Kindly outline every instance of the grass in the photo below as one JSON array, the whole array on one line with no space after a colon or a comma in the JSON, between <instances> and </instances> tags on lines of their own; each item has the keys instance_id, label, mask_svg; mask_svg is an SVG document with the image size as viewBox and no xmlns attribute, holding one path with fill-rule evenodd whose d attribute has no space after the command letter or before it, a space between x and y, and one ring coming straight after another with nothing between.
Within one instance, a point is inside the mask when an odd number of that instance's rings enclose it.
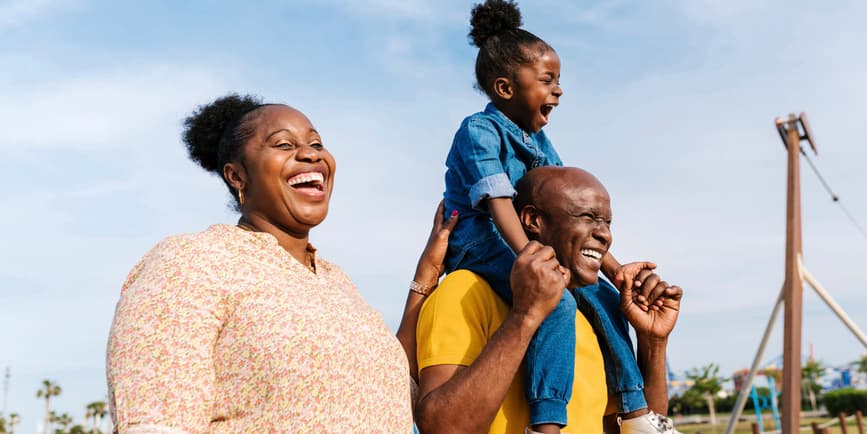
<instances>
[{"instance_id":1,"label":"grass","mask_svg":"<svg viewBox=\"0 0 867 434\"><path fill-rule=\"evenodd\" d=\"M723 412L723 414L717 414L717 425L703 424L684 424L678 423L676 427L682 434L724 434L730 415ZM748 419L738 423L735 428L735 434L752 434L751 424L756 421L754 414L745 412L743 418ZM801 417L801 423L802 429L801 433L812 434L810 427L813 421L822 424L832 419L829 417L816 418L812 417ZM763 416L763 423L765 431L770 431L774 429L773 417L769 414ZM847 422L847 434L858 434L858 430L854 421ZM843 434L838 424L829 427L830 434Z\"/></svg>"}]
</instances>

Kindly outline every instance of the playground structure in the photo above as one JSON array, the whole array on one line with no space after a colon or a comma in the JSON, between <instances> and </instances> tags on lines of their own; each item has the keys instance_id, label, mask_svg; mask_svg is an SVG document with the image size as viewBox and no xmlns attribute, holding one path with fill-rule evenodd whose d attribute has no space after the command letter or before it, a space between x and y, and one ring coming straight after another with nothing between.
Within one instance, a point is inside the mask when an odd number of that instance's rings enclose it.
<instances>
[{"instance_id":1,"label":"playground structure","mask_svg":"<svg viewBox=\"0 0 867 434\"><path fill-rule=\"evenodd\" d=\"M801 388L801 344L803 284L805 280L863 345L867 348L867 337L808 271L802 261L800 185L800 155L808 156L800 143L806 140L815 154L817 153L813 135L804 112L797 116L791 113L787 119L775 118L775 126L787 151L787 190L785 279L776 301L754 360L741 388L725 433L732 434L743 409L778 314L781 306L785 305L784 320L782 398L779 405L783 408L781 423L777 425L785 433L798 433L800 428ZM834 202L839 199L833 195Z\"/></svg>"},{"instance_id":2,"label":"playground structure","mask_svg":"<svg viewBox=\"0 0 867 434\"><path fill-rule=\"evenodd\" d=\"M756 375L766 376L769 391L768 395L760 395L754 384L749 386L749 396L751 397L755 411L757 428L760 433L764 433L764 425L762 417L763 410L770 410L774 419L775 430L779 430L781 424L779 414L778 398L780 393L777 389L775 377L780 372L774 363L770 363L760 370L756 372ZM744 381L750 372L745 369L734 373L732 377L736 391L740 391L744 386Z\"/></svg>"}]
</instances>

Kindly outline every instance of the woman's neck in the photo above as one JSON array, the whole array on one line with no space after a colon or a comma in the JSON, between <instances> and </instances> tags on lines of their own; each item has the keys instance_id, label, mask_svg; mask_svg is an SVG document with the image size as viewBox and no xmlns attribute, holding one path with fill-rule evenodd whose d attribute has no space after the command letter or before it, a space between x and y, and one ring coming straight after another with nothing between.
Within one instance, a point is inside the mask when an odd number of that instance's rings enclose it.
<instances>
[{"instance_id":1,"label":"woman's neck","mask_svg":"<svg viewBox=\"0 0 867 434\"><path fill-rule=\"evenodd\" d=\"M279 245L287 251L292 256L302 264L308 265L308 252L307 247L309 243L308 232L300 233L293 233L257 215L242 215L238 222L238 226L251 231L268 233L274 236L277 240Z\"/></svg>"}]
</instances>

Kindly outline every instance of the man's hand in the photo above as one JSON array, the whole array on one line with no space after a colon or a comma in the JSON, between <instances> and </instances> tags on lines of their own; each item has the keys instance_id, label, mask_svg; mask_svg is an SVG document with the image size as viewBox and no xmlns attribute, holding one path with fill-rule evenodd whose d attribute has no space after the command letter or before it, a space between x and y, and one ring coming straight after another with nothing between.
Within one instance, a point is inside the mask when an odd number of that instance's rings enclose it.
<instances>
[{"instance_id":1,"label":"man's hand","mask_svg":"<svg viewBox=\"0 0 867 434\"><path fill-rule=\"evenodd\" d=\"M513 295L512 312L523 315L537 325L541 323L559 303L563 292L571 277L569 270L561 266L557 260L554 250L535 241L531 241L519 253L512 269L510 277Z\"/></svg>"},{"instance_id":2,"label":"man's hand","mask_svg":"<svg viewBox=\"0 0 867 434\"><path fill-rule=\"evenodd\" d=\"M652 296L655 301L648 308L639 304L636 300L636 296L631 286L624 285L621 294L621 311L636 331L637 335L655 338L667 338L673 329L678 317L683 290L677 286L672 286L647 269L641 271L634 280L640 281L644 293Z\"/></svg>"}]
</instances>

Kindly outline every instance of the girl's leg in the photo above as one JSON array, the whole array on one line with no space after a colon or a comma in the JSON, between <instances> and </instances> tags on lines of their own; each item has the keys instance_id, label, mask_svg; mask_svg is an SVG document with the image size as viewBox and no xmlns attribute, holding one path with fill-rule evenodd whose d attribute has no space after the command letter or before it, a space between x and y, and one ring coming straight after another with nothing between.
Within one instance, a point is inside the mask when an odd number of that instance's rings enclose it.
<instances>
[{"instance_id":1,"label":"girl's leg","mask_svg":"<svg viewBox=\"0 0 867 434\"><path fill-rule=\"evenodd\" d=\"M643 378L637 364L628 330L628 323L620 311L620 293L607 282L600 280L597 285L590 285L576 290L575 295L578 307L591 323L597 335L605 363L606 376L610 392L617 397L618 412L624 414L647 408L644 392Z\"/></svg>"},{"instance_id":2,"label":"girl's leg","mask_svg":"<svg viewBox=\"0 0 867 434\"><path fill-rule=\"evenodd\" d=\"M525 390L530 409L530 426L544 424L556 424L562 427L567 424L566 406L571 397L574 374L575 347L576 343L575 327L576 301L567 289L557 306L540 326L528 347L526 358L528 374L525 383Z\"/></svg>"},{"instance_id":3,"label":"girl's leg","mask_svg":"<svg viewBox=\"0 0 867 434\"><path fill-rule=\"evenodd\" d=\"M530 407L530 425L555 424L563 427L567 422L566 406L571 396L571 390L574 377L575 343L575 317L577 308L575 300L569 291L565 291L559 304L543 322L528 346L526 358L527 372L525 379L525 394ZM496 240L468 251L457 268L468 269L482 276L500 297L511 305L512 294L509 278L516 254L498 237Z\"/></svg>"}]
</instances>

